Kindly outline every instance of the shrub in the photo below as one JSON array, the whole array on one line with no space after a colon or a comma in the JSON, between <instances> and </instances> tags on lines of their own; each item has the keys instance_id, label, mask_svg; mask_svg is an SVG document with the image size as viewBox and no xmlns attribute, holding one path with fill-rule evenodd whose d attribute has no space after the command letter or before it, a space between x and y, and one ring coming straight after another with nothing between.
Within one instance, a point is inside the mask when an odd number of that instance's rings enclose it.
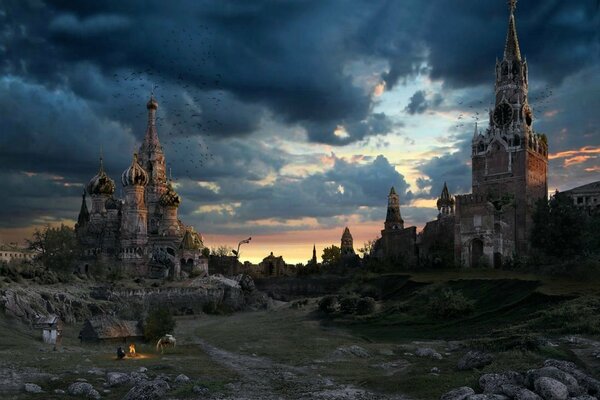
<instances>
[{"instance_id":1,"label":"shrub","mask_svg":"<svg viewBox=\"0 0 600 400\"><path fill-rule=\"evenodd\" d=\"M338 309L339 304L338 300L336 296L333 296L329 295L331 296L326 296L320 299L318 305L319 310L328 314L333 313Z\"/></svg>"},{"instance_id":2,"label":"shrub","mask_svg":"<svg viewBox=\"0 0 600 400\"><path fill-rule=\"evenodd\" d=\"M454 318L470 314L474 309L474 301L468 299L459 291L455 291L451 289L446 289L430 299L427 307L430 315L434 317L449 318Z\"/></svg>"},{"instance_id":3,"label":"shrub","mask_svg":"<svg viewBox=\"0 0 600 400\"><path fill-rule=\"evenodd\" d=\"M168 310L164 308L159 308L151 312L146 319L144 329L144 335L147 340L155 340L165 335L173 332L176 322Z\"/></svg>"},{"instance_id":4,"label":"shrub","mask_svg":"<svg viewBox=\"0 0 600 400\"><path fill-rule=\"evenodd\" d=\"M212 302L206 303L203 307L203 311L205 314L216 315L228 315L232 313L233 311L230 307L222 303L218 303L213 301Z\"/></svg>"},{"instance_id":5,"label":"shrub","mask_svg":"<svg viewBox=\"0 0 600 400\"><path fill-rule=\"evenodd\" d=\"M359 299L356 304L356 314L359 315L366 315L371 314L375 311L375 307L376 305L375 300L371 297L365 297Z\"/></svg>"},{"instance_id":6,"label":"shrub","mask_svg":"<svg viewBox=\"0 0 600 400\"><path fill-rule=\"evenodd\" d=\"M341 313L346 314L356 314L357 304L359 300L358 296L356 297L351 296L353 297L344 297L340 300L339 305L340 303L340 309Z\"/></svg>"}]
</instances>

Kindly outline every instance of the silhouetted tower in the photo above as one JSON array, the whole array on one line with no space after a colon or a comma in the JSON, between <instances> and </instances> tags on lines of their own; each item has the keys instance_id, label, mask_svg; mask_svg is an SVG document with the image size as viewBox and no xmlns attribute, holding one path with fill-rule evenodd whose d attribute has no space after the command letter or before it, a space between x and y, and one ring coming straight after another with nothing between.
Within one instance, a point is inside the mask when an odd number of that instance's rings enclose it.
<instances>
[{"instance_id":1,"label":"silhouetted tower","mask_svg":"<svg viewBox=\"0 0 600 400\"><path fill-rule=\"evenodd\" d=\"M437 206L439 213L438 218L446 216L454 216L454 210L455 202L454 198L450 194L445 181L440 197L437 201Z\"/></svg>"},{"instance_id":2,"label":"silhouetted tower","mask_svg":"<svg viewBox=\"0 0 600 400\"><path fill-rule=\"evenodd\" d=\"M388 205L386 218L384 226L385 230L400 230L404 229L404 222L401 216L400 209L400 204L399 197L394 188L392 187L388 196Z\"/></svg>"},{"instance_id":3,"label":"silhouetted tower","mask_svg":"<svg viewBox=\"0 0 600 400\"><path fill-rule=\"evenodd\" d=\"M355 254L353 246L353 238L350 232L348 227L346 227L341 238L341 246L340 248L341 252L341 256L346 256Z\"/></svg>"}]
</instances>

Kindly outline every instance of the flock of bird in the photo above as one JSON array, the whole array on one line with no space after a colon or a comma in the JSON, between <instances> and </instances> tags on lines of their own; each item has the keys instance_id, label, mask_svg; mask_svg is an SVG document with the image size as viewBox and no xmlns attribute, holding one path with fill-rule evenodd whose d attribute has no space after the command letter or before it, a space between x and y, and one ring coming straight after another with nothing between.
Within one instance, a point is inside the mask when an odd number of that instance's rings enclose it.
<instances>
[{"instance_id":1,"label":"flock of bird","mask_svg":"<svg viewBox=\"0 0 600 400\"><path fill-rule=\"evenodd\" d=\"M459 129L467 127L472 127L481 120L485 120L488 118L490 110L493 110L492 106L487 106L489 107L482 110L483 104L483 100L478 101L480 102L468 105L468 112L465 111L458 114L454 128ZM547 111L550 104L550 99L554 93L550 85L547 85L538 92L536 92L534 96L529 97L529 102L535 114L542 115ZM463 100L459 100L457 105L461 106L466 102ZM467 122L467 118L471 118L471 123Z\"/></svg>"},{"instance_id":2,"label":"flock of bird","mask_svg":"<svg viewBox=\"0 0 600 400\"><path fill-rule=\"evenodd\" d=\"M223 127L223 123L214 117L223 103L222 77L220 73L200 75L208 69L206 64L215 58L214 50L208 39L211 34L207 27L200 27L199 31L192 32L186 29L172 30L157 46L158 51L156 65L143 69L112 73L115 90L112 97L119 106L114 109L112 117L129 125L138 135L145 129L146 115L145 103L152 93L160 105L156 123L161 143L172 156L168 158L168 170L174 164L178 165L175 172L177 176L191 178L196 177L203 166L215 158L208 144L211 134ZM181 57L173 58L172 53L180 53ZM164 53L167 48L170 54Z\"/></svg>"}]
</instances>

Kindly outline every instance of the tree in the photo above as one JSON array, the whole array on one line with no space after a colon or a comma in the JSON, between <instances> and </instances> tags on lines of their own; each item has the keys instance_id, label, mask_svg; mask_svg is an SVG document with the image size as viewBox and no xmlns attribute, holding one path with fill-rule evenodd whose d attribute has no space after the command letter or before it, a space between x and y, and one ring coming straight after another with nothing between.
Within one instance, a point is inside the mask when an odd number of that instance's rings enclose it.
<instances>
[{"instance_id":1,"label":"tree","mask_svg":"<svg viewBox=\"0 0 600 400\"><path fill-rule=\"evenodd\" d=\"M358 249L358 251L363 257L364 258L366 256L371 255L376 243L379 238L377 238L364 242L363 247Z\"/></svg>"},{"instance_id":2,"label":"tree","mask_svg":"<svg viewBox=\"0 0 600 400\"><path fill-rule=\"evenodd\" d=\"M549 201L541 200L536 204L536 208L532 216L533 221L532 236L532 245L549 255L561 258L580 255L587 251L594 250L586 248L586 238L591 236L585 231L591 228L586 213L575 205L569 196L557 192L551 197Z\"/></svg>"},{"instance_id":3,"label":"tree","mask_svg":"<svg viewBox=\"0 0 600 400\"><path fill-rule=\"evenodd\" d=\"M53 227L47 226L42 230L36 229L31 240L27 240L29 249L37 253L35 259L41 263L47 270L62 273L70 273L79 254L79 248L75 233L73 228L65 225L61 223L60 227Z\"/></svg>"},{"instance_id":4,"label":"tree","mask_svg":"<svg viewBox=\"0 0 600 400\"><path fill-rule=\"evenodd\" d=\"M147 340L156 340L167 334L172 334L177 322L166 308L159 308L151 311L146 319L144 327L144 335Z\"/></svg>"},{"instance_id":5,"label":"tree","mask_svg":"<svg viewBox=\"0 0 600 400\"><path fill-rule=\"evenodd\" d=\"M341 257L341 252L340 248L334 245L329 246L331 247L325 247L323 250L322 260L324 265L329 266L334 266L339 264Z\"/></svg>"},{"instance_id":6,"label":"tree","mask_svg":"<svg viewBox=\"0 0 600 400\"><path fill-rule=\"evenodd\" d=\"M225 245L221 245L219 246L211 249L211 251L212 255L219 256L233 256L233 251L232 253L233 248L230 246Z\"/></svg>"}]
</instances>

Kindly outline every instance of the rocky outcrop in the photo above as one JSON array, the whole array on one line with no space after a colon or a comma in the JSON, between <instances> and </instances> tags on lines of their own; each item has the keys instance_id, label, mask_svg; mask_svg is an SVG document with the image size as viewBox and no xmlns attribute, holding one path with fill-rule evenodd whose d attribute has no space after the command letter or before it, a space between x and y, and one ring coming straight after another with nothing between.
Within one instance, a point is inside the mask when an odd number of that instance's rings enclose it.
<instances>
[{"instance_id":1,"label":"rocky outcrop","mask_svg":"<svg viewBox=\"0 0 600 400\"><path fill-rule=\"evenodd\" d=\"M590 400L597 399L600 394L600 382L579 369L574 363L558 360L546 360L543 367L530 370L523 374L515 371L508 371L500 373L491 373L482 375L479 380L480 389L483 393L475 395L472 388L464 387L458 388L448 392L441 396L440 400L452 400L501 399L528 400L565 400L569 399Z\"/></svg>"},{"instance_id":2,"label":"rocky outcrop","mask_svg":"<svg viewBox=\"0 0 600 400\"><path fill-rule=\"evenodd\" d=\"M47 286L31 286L13 287L0 290L0 309L4 310L5 314L22 320L28 324L34 321L41 315L58 314L66 323L76 323L95 315L112 314L124 319L137 319L155 307L167 307L173 315L196 314L202 313L206 305L225 308L230 311L265 308L270 304L268 297L256 289L251 278L243 275L230 279L219 275L215 275L179 283L175 286L129 288L114 286L105 286L87 287L82 284Z\"/></svg>"}]
</instances>

